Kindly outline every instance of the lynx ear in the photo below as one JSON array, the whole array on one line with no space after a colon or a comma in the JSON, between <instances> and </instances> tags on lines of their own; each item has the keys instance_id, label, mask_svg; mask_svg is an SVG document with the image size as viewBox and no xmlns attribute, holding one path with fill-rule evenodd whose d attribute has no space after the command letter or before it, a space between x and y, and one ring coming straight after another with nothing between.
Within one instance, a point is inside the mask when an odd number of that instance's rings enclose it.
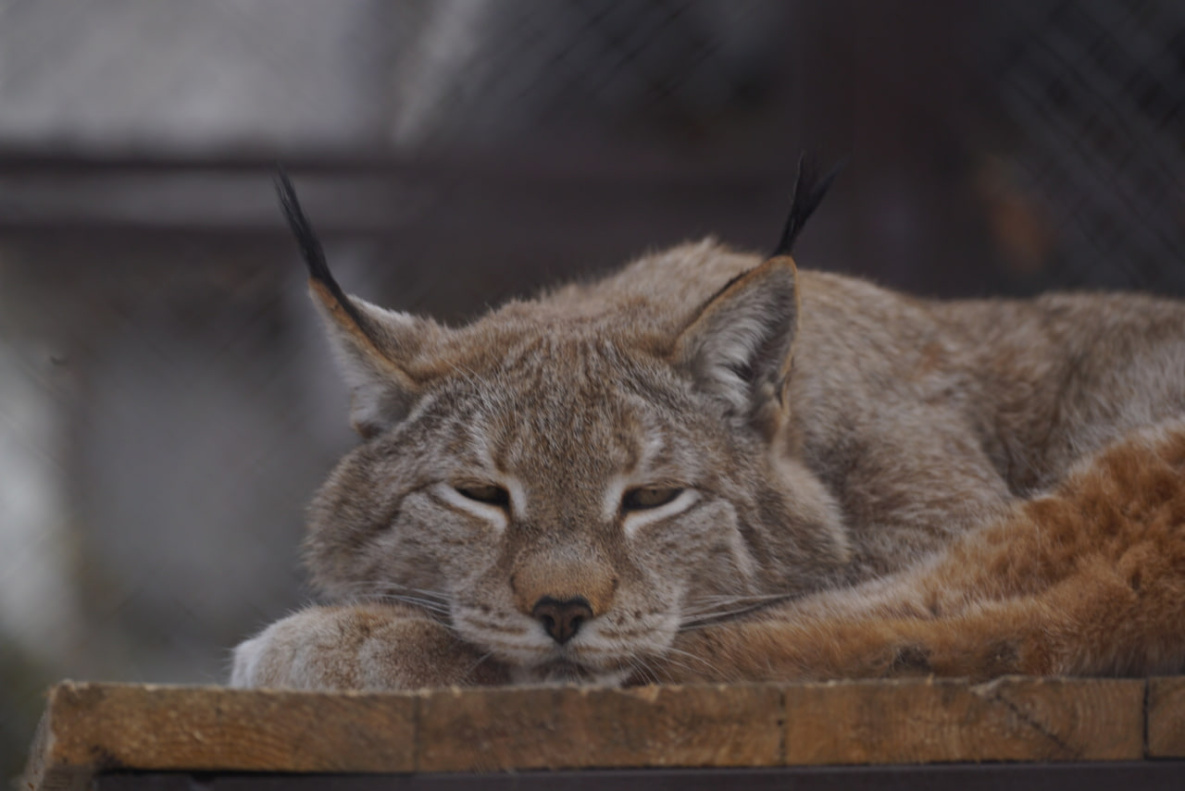
<instances>
[{"instance_id":1,"label":"lynx ear","mask_svg":"<svg viewBox=\"0 0 1185 791\"><path fill-rule=\"evenodd\" d=\"M804 155L800 160L791 209L779 241L768 261L731 281L707 303L689 327L678 338L676 355L681 365L691 373L700 389L722 399L731 413L767 430L776 430L790 368L791 350L797 326L798 305L797 272L790 252L807 219L812 215L843 166L842 162L820 179L814 165Z\"/></svg>"},{"instance_id":2,"label":"lynx ear","mask_svg":"<svg viewBox=\"0 0 1185 791\"><path fill-rule=\"evenodd\" d=\"M846 160L841 160L825 175L819 178L817 164L803 153L799 159L798 168L791 208L778 243L769 257L789 256L796 240L806 222L816 209L846 164Z\"/></svg>"},{"instance_id":3,"label":"lynx ear","mask_svg":"<svg viewBox=\"0 0 1185 791\"><path fill-rule=\"evenodd\" d=\"M731 282L707 303L692 323L679 336L676 346L676 358L681 367L690 373L699 389L722 400L729 414L748 420L760 417L766 408L780 403L790 366L790 353L797 324L798 300L796 271L793 261L786 255L769 260Z\"/></svg>"},{"instance_id":4,"label":"lynx ear","mask_svg":"<svg viewBox=\"0 0 1185 791\"><path fill-rule=\"evenodd\" d=\"M291 182L281 171L276 177L276 187L287 219L309 270L310 293L324 320L333 346L351 392L351 424L362 437L368 438L394 425L408 413L420 393L422 384L413 373L413 364L430 337L439 332L441 328L431 321L384 309L345 294L330 272L320 243L302 210Z\"/></svg>"}]
</instances>

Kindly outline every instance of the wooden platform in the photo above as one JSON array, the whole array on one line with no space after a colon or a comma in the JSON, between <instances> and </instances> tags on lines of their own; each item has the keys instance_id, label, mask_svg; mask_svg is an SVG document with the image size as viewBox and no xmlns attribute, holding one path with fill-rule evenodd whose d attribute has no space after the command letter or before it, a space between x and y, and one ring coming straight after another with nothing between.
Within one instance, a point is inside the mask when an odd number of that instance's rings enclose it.
<instances>
[{"instance_id":1,"label":"wooden platform","mask_svg":"<svg viewBox=\"0 0 1185 791\"><path fill-rule=\"evenodd\" d=\"M710 767L715 769L997 762L1137 762L1131 766L1184 785L1185 759L1185 677L1136 680L1007 678L980 685L951 680L861 681L816 684L650 687L623 690L563 687L439 690L392 694L249 692L212 687L170 687L65 682L51 689L25 779L27 789L86 789L96 777L100 788L188 788L162 782L160 773L265 773L346 775L382 773L421 779L427 773L477 773L549 769ZM135 785L136 777L154 777L156 785Z\"/></svg>"}]
</instances>

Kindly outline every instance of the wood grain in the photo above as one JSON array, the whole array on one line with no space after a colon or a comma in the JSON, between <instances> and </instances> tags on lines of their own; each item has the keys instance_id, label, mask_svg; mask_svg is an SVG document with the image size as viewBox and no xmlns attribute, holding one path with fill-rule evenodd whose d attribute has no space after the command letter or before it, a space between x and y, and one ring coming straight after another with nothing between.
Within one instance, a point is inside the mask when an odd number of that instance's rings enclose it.
<instances>
[{"instance_id":1,"label":"wood grain","mask_svg":"<svg viewBox=\"0 0 1185 791\"><path fill-rule=\"evenodd\" d=\"M781 759L781 689L772 685L744 685L731 687L647 687L628 690L583 688L500 689L433 694L421 699L419 770L424 771L481 771L515 769L644 766L770 766Z\"/></svg>"},{"instance_id":2,"label":"wood grain","mask_svg":"<svg viewBox=\"0 0 1185 791\"><path fill-rule=\"evenodd\" d=\"M1185 758L1185 677L1159 677L1149 679L1148 684L1147 715L1148 719L1147 726L1148 756L1158 758Z\"/></svg>"},{"instance_id":3,"label":"wood grain","mask_svg":"<svg viewBox=\"0 0 1185 791\"><path fill-rule=\"evenodd\" d=\"M975 686L962 681L929 679L888 682L841 682L786 687L786 763L791 765L950 762L959 761L1105 761L1143 758L1144 681L1132 680L1006 678Z\"/></svg>"},{"instance_id":4,"label":"wood grain","mask_svg":"<svg viewBox=\"0 0 1185 791\"><path fill-rule=\"evenodd\" d=\"M322 694L269 691L249 692L219 688L142 686L110 684L77 684L66 682L51 689L25 780L31 788L82 788L94 772L117 769L223 771L350 772L398 772L413 770L415 697L350 693Z\"/></svg>"},{"instance_id":5,"label":"wood grain","mask_svg":"<svg viewBox=\"0 0 1185 791\"><path fill-rule=\"evenodd\" d=\"M64 683L52 689L25 780L27 789L84 789L97 772L120 769L149 771L375 773L496 771L556 768L685 767L748 767L1004 761L1108 761L1185 756L1185 678L1140 680L1004 678L987 684L935 679L617 689L578 687L448 689L386 694L243 691L213 688Z\"/></svg>"}]
</instances>

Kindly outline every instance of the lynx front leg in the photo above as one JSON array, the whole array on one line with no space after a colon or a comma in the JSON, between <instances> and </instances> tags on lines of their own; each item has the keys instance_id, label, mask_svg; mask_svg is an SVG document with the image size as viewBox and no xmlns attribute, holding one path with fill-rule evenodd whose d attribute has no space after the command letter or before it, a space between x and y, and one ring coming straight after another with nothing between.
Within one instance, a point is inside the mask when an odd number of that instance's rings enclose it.
<instances>
[{"instance_id":1,"label":"lynx front leg","mask_svg":"<svg viewBox=\"0 0 1185 791\"><path fill-rule=\"evenodd\" d=\"M485 657L478 649L458 640L447 626L409 608L377 604L310 608L276 622L235 649L231 685L237 687L279 687L300 689L373 690L415 689L420 687L506 683L505 670Z\"/></svg>"}]
</instances>

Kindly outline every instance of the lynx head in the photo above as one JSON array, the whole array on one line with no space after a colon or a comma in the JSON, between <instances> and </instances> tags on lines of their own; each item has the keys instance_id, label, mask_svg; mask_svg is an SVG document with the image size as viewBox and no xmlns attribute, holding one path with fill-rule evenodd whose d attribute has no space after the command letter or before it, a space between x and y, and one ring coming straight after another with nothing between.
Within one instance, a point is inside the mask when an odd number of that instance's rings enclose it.
<instances>
[{"instance_id":1,"label":"lynx head","mask_svg":"<svg viewBox=\"0 0 1185 791\"><path fill-rule=\"evenodd\" d=\"M752 606L766 595L817 590L846 559L847 548L837 509L820 483L788 453L784 428L798 305L795 265L785 252L704 288L704 298L678 307L659 295L608 289L505 306L460 329L380 308L343 293L332 277L285 179L280 192L310 265L312 289L352 391L352 422L364 441L342 460L312 504L307 558L315 583L333 599L387 598L417 605L526 678L623 678L645 657L664 654L678 630Z\"/></svg>"}]
</instances>

